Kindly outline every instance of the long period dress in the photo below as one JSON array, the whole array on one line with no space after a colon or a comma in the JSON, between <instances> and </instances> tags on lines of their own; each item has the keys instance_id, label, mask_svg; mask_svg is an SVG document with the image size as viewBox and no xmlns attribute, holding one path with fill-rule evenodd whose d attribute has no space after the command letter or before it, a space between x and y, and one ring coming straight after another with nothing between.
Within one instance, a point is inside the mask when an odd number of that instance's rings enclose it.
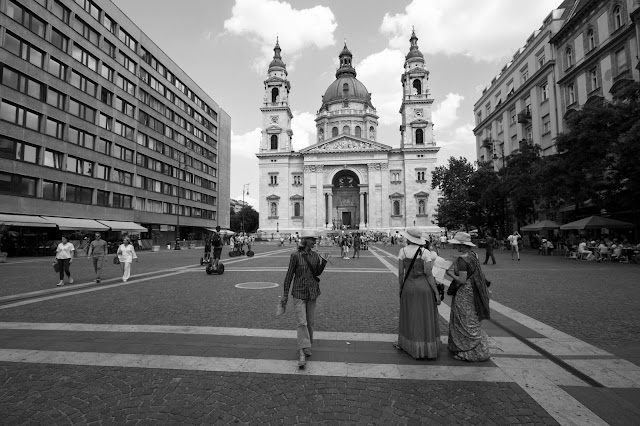
<instances>
[{"instance_id":1,"label":"long period dress","mask_svg":"<svg viewBox=\"0 0 640 426\"><path fill-rule=\"evenodd\" d=\"M422 255L417 258L403 287L400 302L398 345L415 359L433 359L437 358L440 345L439 319L435 295L428 282L425 273L425 260L427 263L427 267L431 267L430 252L422 249ZM411 245L400 250L399 259L403 260L405 275L419 246Z\"/></svg>"},{"instance_id":2,"label":"long period dress","mask_svg":"<svg viewBox=\"0 0 640 426\"><path fill-rule=\"evenodd\" d=\"M479 262L475 253L471 252L459 257L455 264L455 271L457 275L462 270L466 270L468 275L466 282L458 288L451 305L448 344L449 350L453 353L454 358L471 362L488 360L490 357L488 336L481 326L481 319L488 318L488 308L489 298L485 283L481 276L481 272Z\"/></svg>"}]
</instances>

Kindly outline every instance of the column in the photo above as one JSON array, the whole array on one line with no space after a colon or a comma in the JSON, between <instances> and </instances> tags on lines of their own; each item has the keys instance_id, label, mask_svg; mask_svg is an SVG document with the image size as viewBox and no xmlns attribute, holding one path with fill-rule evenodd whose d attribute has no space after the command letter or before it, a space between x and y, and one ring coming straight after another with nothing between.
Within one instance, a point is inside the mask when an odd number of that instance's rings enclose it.
<instances>
[{"instance_id":1,"label":"column","mask_svg":"<svg viewBox=\"0 0 640 426\"><path fill-rule=\"evenodd\" d=\"M364 203L365 193L361 191L360 194L360 212L359 229L361 229L361 230L365 228L364 211L365 211L364 207Z\"/></svg>"},{"instance_id":2,"label":"column","mask_svg":"<svg viewBox=\"0 0 640 426\"><path fill-rule=\"evenodd\" d=\"M327 195L327 207L326 205L327 211L327 221L329 226L333 226L333 214L332 216L333 203L332 192L329 192L325 195Z\"/></svg>"}]
</instances>

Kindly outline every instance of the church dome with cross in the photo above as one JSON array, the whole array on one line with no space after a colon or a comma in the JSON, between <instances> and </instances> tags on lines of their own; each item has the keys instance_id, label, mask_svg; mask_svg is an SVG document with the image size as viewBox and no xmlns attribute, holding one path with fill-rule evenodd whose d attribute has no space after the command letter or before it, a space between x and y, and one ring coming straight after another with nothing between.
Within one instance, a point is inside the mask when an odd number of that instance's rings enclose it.
<instances>
[{"instance_id":1,"label":"church dome with cross","mask_svg":"<svg viewBox=\"0 0 640 426\"><path fill-rule=\"evenodd\" d=\"M352 64L352 54L347 47L346 41L344 47L339 56L340 62L340 66L336 72L336 80L330 84L322 98L322 105L320 111L328 109L329 105L336 103L350 102L351 101L362 103L373 109L371 99L371 95L363 83L356 78L356 71Z\"/></svg>"}]
</instances>

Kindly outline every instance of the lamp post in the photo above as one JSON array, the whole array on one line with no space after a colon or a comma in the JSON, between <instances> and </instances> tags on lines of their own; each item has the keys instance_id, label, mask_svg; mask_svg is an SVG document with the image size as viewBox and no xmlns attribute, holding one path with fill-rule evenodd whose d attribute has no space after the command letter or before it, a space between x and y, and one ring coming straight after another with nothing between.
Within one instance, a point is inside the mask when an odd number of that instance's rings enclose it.
<instances>
[{"instance_id":1,"label":"lamp post","mask_svg":"<svg viewBox=\"0 0 640 426\"><path fill-rule=\"evenodd\" d=\"M245 200L245 187L246 189L246 195L250 195L249 194L248 186L251 185L248 183L243 185L243 198L242 209L241 226L241 230L243 233L245 232L244 227L244 216L245 212L244 211L245 203L244 198Z\"/></svg>"},{"instance_id":2,"label":"lamp post","mask_svg":"<svg viewBox=\"0 0 640 426\"><path fill-rule=\"evenodd\" d=\"M276 232L279 233L279 224L277 221L277 228Z\"/></svg>"},{"instance_id":3,"label":"lamp post","mask_svg":"<svg viewBox=\"0 0 640 426\"><path fill-rule=\"evenodd\" d=\"M174 250L181 250L180 243L180 206L181 208L180 201L181 183L182 161L182 155L186 155L181 152L178 152L178 160L179 162L178 167L177 178L178 182L177 199L177 206L176 215L177 219L176 230L176 240Z\"/></svg>"}]
</instances>

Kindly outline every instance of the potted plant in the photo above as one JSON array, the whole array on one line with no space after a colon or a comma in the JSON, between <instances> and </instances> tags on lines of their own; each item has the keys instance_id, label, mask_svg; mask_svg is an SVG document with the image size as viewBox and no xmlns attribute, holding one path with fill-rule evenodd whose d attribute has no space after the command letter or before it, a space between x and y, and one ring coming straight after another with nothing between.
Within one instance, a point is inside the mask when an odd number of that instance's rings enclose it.
<instances>
[{"instance_id":1,"label":"potted plant","mask_svg":"<svg viewBox=\"0 0 640 426\"><path fill-rule=\"evenodd\" d=\"M152 233L152 237L153 243L152 248L152 252L159 252L160 250L160 246L158 243L158 239L159 239L161 235L160 231L156 230L153 230Z\"/></svg>"}]
</instances>

